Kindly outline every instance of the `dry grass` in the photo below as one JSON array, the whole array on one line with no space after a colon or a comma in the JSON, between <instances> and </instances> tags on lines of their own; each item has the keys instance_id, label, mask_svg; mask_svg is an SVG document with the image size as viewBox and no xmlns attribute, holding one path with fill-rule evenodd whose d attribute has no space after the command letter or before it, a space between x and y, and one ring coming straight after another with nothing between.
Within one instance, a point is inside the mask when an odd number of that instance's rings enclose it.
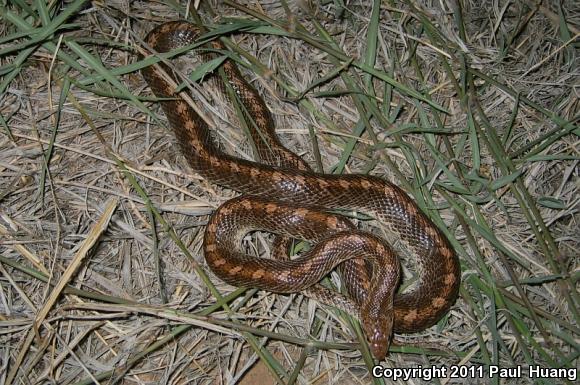
<instances>
[{"instance_id":1,"label":"dry grass","mask_svg":"<svg viewBox=\"0 0 580 385\"><path fill-rule=\"evenodd\" d=\"M207 272L201 251L204 226L211 211L235 194L192 175L138 71L137 52L147 31L160 22L190 16L190 3L121 1L52 3L11 1L0 10L0 384L184 383L391 383L370 377L371 358L357 349L360 336L347 318L298 295L286 296L229 287ZM400 183L447 234L461 259L463 276L461 295L451 312L437 326L416 335L401 336L382 366L403 367L486 364L507 367L536 364L549 368L578 367L579 313L578 142L578 6L573 2L498 1L431 2L427 1L379 2L337 0L314 2L224 2L209 8L204 1L199 13L212 30L227 22L252 33L230 35L234 50L247 62L248 73L274 113L282 141L318 169L330 173L368 172ZM225 150L251 159L251 147L231 116L231 108L217 97L208 112ZM269 236L258 234L247 242L258 255L267 253ZM528 378L501 380L505 383L532 383ZM564 378L535 383L573 383Z\"/></svg>"}]
</instances>

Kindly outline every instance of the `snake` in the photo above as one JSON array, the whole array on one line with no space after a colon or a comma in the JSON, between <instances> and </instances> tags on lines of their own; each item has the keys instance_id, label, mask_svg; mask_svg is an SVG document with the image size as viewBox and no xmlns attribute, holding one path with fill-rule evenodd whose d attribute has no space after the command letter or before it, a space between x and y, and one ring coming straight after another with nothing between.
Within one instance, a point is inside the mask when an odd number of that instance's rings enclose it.
<instances>
[{"instance_id":1,"label":"snake","mask_svg":"<svg viewBox=\"0 0 580 385\"><path fill-rule=\"evenodd\" d=\"M234 286L259 288L277 293L313 292L324 303L351 311L360 321L372 354L379 360L387 355L393 333L414 333L434 325L447 313L456 300L460 283L460 266L457 255L444 234L419 208L417 204L398 186L377 176L358 174L326 174L313 171L303 159L282 145L276 134L272 115L256 89L248 83L232 59L226 55L220 67L207 76L217 78L218 88L230 88L230 94L240 101L243 118L254 145L254 152L259 161L252 161L234 156L221 149L208 125L176 85L179 77L161 54L200 43L201 27L187 21L170 21L159 25L149 32L144 40L149 54L160 58L156 64L141 68L142 75L160 104L175 135L178 145L193 171L212 183L240 192L240 196L224 203L211 215L204 233L203 250L208 267L223 281ZM371 232L359 230L351 221L338 212L364 213L376 220L383 229L397 237L415 268L415 281L403 290L399 290L402 269L399 258L387 241ZM271 259L248 254L241 242L251 231L264 231L276 234ZM344 296L321 286L319 282L337 267L340 271ZM310 249L293 258L288 257L288 245L295 239L307 241L311 245ZM216 38L195 52L205 60L208 51L225 52L223 43ZM225 79L217 75L220 70Z\"/></svg>"}]
</instances>

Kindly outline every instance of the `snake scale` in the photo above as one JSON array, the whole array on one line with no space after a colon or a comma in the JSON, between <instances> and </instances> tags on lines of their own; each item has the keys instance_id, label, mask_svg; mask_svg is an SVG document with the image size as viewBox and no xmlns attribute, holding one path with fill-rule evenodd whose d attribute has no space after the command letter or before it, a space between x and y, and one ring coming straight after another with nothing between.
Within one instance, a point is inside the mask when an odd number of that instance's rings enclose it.
<instances>
[{"instance_id":1,"label":"snake scale","mask_svg":"<svg viewBox=\"0 0 580 385\"><path fill-rule=\"evenodd\" d=\"M233 62L228 59L222 65L227 80L243 104L248 127L261 163L236 158L221 151L214 141L206 123L177 92L161 71L152 66L143 69L142 73L154 94L158 97L183 153L194 171L213 183L241 192L242 196L224 203L211 217L204 236L204 253L208 265L215 274L229 284L246 287L255 287L281 293L299 292L306 289L319 290L315 284L337 266L341 269L343 283L350 298L344 307L353 310L360 319L372 352L377 359L385 358L393 332L416 332L433 325L447 312L456 299L460 282L460 269L457 257L446 238L420 210L404 191L395 185L376 177L365 175L332 175L313 172L303 160L281 145L275 133L273 121L268 109L255 89L247 83ZM328 212L337 209L364 213L376 219L388 230L398 236L411 255L417 270L416 283L402 293L398 293L400 267L398 259L387 243L373 234L357 230L352 223L341 216ZM154 52L162 53L193 44L200 35L198 27L184 20L159 25L147 35L145 41ZM268 259L247 255L241 248L242 238L252 230L262 230L278 234L276 252L277 258ZM309 240L314 246L296 259L291 259L283 254L291 238ZM159 64L163 71L175 80L175 75L165 64ZM214 41L210 48L224 49L220 42ZM342 297L326 293L326 299L336 299Z\"/></svg>"}]
</instances>

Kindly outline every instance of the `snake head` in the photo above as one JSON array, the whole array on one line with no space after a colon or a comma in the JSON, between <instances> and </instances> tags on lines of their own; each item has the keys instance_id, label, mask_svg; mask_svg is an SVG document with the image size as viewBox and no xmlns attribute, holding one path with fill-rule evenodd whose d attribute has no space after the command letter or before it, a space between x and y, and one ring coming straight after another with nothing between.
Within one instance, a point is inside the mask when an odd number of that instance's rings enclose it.
<instances>
[{"instance_id":1,"label":"snake head","mask_svg":"<svg viewBox=\"0 0 580 385\"><path fill-rule=\"evenodd\" d=\"M384 307L378 312L377 307L367 306L363 306L361 314L362 318L362 325L371 351L374 357L378 360L383 360L386 356L389 349L393 326L394 318L394 314L391 301L390 306L387 306L386 312Z\"/></svg>"}]
</instances>

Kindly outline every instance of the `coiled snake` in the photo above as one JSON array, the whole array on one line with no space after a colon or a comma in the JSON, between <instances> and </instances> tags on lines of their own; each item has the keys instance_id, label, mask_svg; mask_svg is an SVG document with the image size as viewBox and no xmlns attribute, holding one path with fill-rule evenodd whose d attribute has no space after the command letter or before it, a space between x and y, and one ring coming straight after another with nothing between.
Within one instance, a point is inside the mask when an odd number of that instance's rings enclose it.
<instances>
[{"instance_id":1,"label":"coiled snake","mask_svg":"<svg viewBox=\"0 0 580 385\"><path fill-rule=\"evenodd\" d=\"M338 296L313 288L319 298L341 302L343 308L352 309L360 319L374 356L381 360L387 353L392 332L416 332L432 325L447 311L456 299L460 282L460 267L456 255L445 237L401 188L379 178L365 175L333 175L314 173L299 157L282 146L275 133L272 117L257 91L246 82L235 65L227 59L222 67L246 112L246 121L262 163L235 158L221 151L213 141L207 125L153 66L142 69L142 74L161 104L180 145L193 170L212 182L242 192L243 196L225 203L211 216L204 238L204 252L207 263L218 277L233 285L259 288L282 293L298 292L312 287L333 269L340 264L343 283L350 297L347 303ZM346 219L326 211L342 209L368 214L397 235L415 260L418 277L414 287L402 293L396 292L399 282L400 263L387 243L372 234L359 231ZM148 34L145 41L155 52L160 53L192 44L200 34L196 26L184 21L163 23ZM278 259L268 259L251 256L241 252L241 238L251 230L264 230L284 236L278 243ZM281 254L290 237L314 242L313 248L296 259L289 259ZM223 49L221 43L213 42L213 49ZM173 72L166 66L160 65L171 77Z\"/></svg>"}]
</instances>

